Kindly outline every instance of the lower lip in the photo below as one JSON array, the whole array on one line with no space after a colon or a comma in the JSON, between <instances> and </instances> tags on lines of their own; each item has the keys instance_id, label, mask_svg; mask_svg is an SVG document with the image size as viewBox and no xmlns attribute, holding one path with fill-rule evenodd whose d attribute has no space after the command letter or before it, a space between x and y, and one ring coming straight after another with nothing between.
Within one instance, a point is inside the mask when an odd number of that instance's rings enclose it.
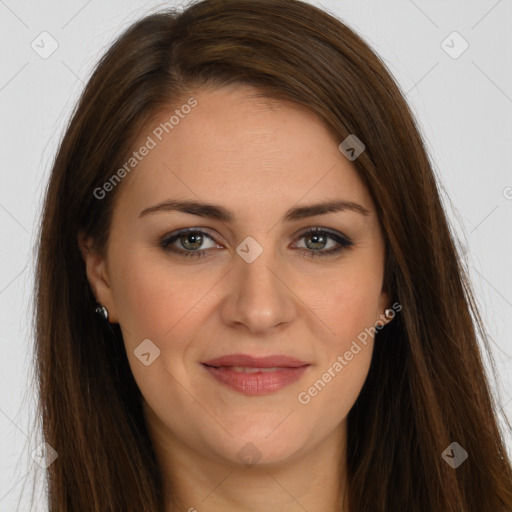
<instances>
[{"instance_id":1,"label":"lower lip","mask_svg":"<svg viewBox=\"0 0 512 512\"><path fill-rule=\"evenodd\" d=\"M252 373L238 372L228 368L224 369L203 365L210 374L218 381L235 390L248 395L260 395L267 394L278 391L300 379L303 374L310 365L292 368L279 368L272 372L260 372Z\"/></svg>"}]
</instances>

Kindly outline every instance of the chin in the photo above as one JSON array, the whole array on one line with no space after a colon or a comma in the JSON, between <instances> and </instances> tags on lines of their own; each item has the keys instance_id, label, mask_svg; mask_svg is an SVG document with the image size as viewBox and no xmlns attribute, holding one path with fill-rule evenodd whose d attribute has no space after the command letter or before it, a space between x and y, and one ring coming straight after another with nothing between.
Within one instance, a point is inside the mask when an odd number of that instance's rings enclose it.
<instances>
[{"instance_id":1,"label":"chin","mask_svg":"<svg viewBox=\"0 0 512 512\"><path fill-rule=\"evenodd\" d=\"M272 429L266 431L265 435L251 435L246 433L242 435L236 435L228 441L229 446L225 446L225 451L217 455L223 458L229 463L238 466L244 466L248 468L252 468L256 466L261 469L275 467L291 461L298 456L304 447L296 436L289 432L273 433L268 436ZM219 445L214 446L218 453Z\"/></svg>"}]
</instances>

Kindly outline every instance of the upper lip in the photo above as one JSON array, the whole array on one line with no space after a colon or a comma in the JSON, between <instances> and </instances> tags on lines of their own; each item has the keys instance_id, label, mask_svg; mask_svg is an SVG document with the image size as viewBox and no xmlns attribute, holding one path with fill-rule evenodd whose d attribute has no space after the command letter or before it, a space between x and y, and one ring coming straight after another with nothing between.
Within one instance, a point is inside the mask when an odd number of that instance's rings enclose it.
<instances>
[{"instance_id":1,"label":"upper lip","mask_svg":"<svg viewBox=\"0 0 512 512\"><path fill-rule=\"evenodd\" d=\"M253 367L258 368L287 367L293 367L293 368L307 365L309 364L296 358L283 355L272 355L260 357L244 354L232 354L219 357L203 362L202 364L215 367L228 366Z\"/></svg>"}]
</instances>

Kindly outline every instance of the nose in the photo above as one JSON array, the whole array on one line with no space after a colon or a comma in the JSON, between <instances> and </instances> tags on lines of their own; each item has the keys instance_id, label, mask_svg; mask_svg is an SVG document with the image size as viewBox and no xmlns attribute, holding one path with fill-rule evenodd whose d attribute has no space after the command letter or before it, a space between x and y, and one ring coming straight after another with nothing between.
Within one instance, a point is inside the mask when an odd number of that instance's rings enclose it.
<instances>
[{"instance_id":1,"label":"nose","mask_svg":"<svg viewBox=\"0 0 512 512\"><path fill-rule=\"evenodd\" d=\"M225 285L226 295L221 306L221 318L228 325L244 328L254 334L262 334L282 327L293 319L297 309L296 303L297 299L293 292L293 285L284 270L282 265L278 263L271 250L264 250L254 261L249 262L237 254L233 261L233 267L228 276Z\"/></svg>"}]
</instances>

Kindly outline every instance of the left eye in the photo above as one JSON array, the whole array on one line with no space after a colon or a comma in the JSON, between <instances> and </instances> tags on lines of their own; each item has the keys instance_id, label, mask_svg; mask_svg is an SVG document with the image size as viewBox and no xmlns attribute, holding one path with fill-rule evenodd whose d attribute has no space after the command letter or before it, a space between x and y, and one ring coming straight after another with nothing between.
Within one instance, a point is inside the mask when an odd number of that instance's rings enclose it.
<instances>
[{"instance_id":1,"label":"left eye","mask_svg":"<svg viewBox=\"0 0 512 512\"><path fill-rule=\"evenodd\" d=\"M297 240L305 239L311 241L310 243L306 242L305 249L299 248L304 252L308 253L308 256L314 257L319 256L325 256L340 252L342 250L353 246L353 242L347 237L339 233L333 232L318 228L314 228L307 231L298 236ZM171 235L170 237L164 237L159 244L164 250L175 253L181 256L190 257L201 257L205 255L206 250L196 250L201 248L204 242L205 238L210 240L213 244L210 248L215 247L215 241L209 234L196 228L188 228ZM328 240L334 241L337 244L330 248L325 249ZM185 250L176 247L171 245L178 241ZM217 247L222 248L222 246Z\"/></svg>"}]
</instances>

